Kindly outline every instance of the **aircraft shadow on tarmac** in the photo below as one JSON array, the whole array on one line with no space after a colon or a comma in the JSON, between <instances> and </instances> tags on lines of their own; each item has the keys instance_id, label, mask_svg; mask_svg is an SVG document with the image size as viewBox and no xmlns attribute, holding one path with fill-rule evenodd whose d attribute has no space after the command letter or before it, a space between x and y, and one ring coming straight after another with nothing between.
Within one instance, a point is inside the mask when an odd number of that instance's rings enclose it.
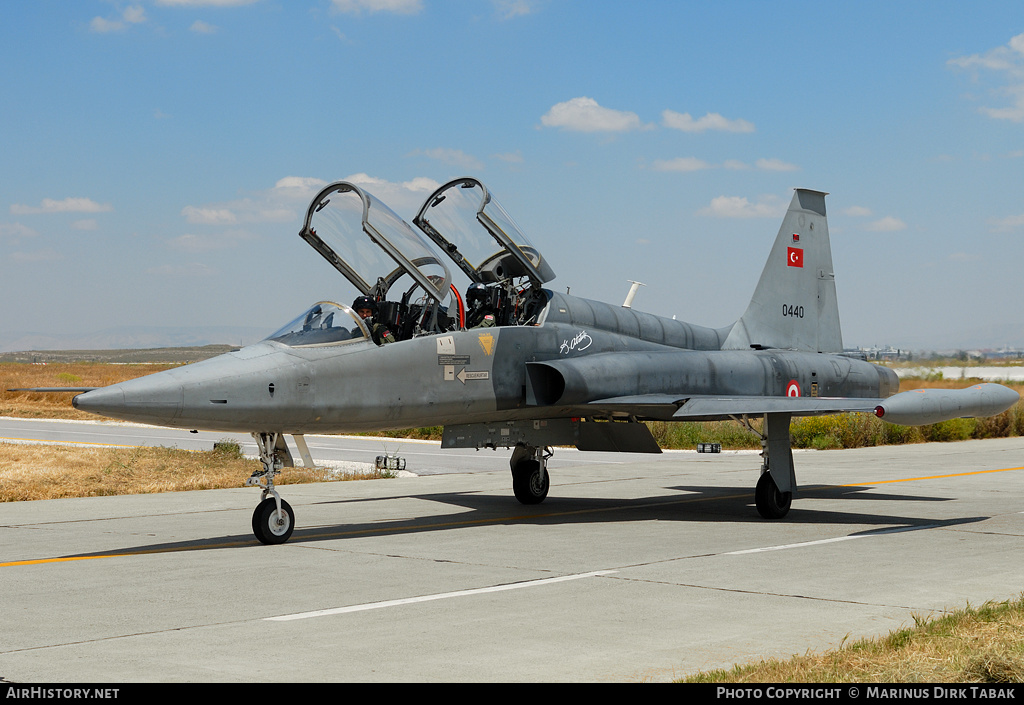
<instances>
[{"instance_id":1,"label":"aircraft shadow on tarmac","mask_svg":"<svg viewBox=\"0 0 1024 705\"><path fill-rule=\"evenodd\" d=\"M310 503L305 507L412 499L457 507L457 511L407 519L314 526L295 529L289 544L465 529L485 525L557 525L622 522L662 521L716 523L765 523L753 508L753 495L748 490L688 485L668 488L681 494L625 499L565 497L549 497L542 505L524 506L506 495L471 492L440 493L367 499L336 500ZM906 530L955 526L985 521L988 517L963 517L941 520L918 516L813 509L806 506L793 510L781 524L839 525L872 527L849 535L869 534L877 531ZM78 558L196 551L260 546L250 533L205 539L133 546L115 550L71 555L62 558ZM927 497L916 495L863 493L871 487L866 486L808 486L800 488L797 500L870 500L876 502L932 502L951 501L946 497Z\"/></svg>"}]
</instances>

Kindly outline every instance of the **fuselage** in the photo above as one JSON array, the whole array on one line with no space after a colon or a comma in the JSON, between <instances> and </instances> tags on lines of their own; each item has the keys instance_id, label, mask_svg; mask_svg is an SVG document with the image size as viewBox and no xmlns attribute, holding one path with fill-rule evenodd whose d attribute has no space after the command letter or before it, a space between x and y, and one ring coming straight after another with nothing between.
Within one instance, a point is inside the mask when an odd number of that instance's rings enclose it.
<instances>
[{"instance_id":1,"label":"fuselage","mask_svg":"<svg viewBox=\"0 0 1024 705\"><path fill-rule=\"evenodd\" d=\"M218 357L89 392L74 398L78 408L114 418L173 427L234 432L337 433L521 419L536 419L586 415L585 403L604 398L653 392L698 395L794 396L886 397L898 391L898 379L890 370L841 355L779 350L721 350L730 329L711 329L608 304L549 292L549 303L538 325L495 327L426 335L378 347L368 339L299 346L267 340ZM577 359L578 381L560 395L534 389L527 373L528 363Z\"/></svg>"}]
</instances>

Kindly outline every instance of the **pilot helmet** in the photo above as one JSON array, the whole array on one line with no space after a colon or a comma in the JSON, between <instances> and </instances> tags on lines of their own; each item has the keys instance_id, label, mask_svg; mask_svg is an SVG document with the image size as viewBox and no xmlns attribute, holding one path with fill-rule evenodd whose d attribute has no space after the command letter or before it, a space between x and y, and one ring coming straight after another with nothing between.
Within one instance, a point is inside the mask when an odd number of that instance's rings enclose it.
<instances>
[{"instance_id":1,"label":"pilot helmet","mask_svg":"<svg viewBox=\"0 0 1024 705\"><path fill-rule=\"evenodd\" d=\"M480 283L473 283L468 287L466 295L466 300L470 308L475 308L481 304L489 298L489 294L486 286Z\"/></svg>"},{"instance_id":2,"label":"pilot helmet","mask_svg":"<svg viewBox=\"0 0 1024 705\"><path fill-rule=\"evenodd\" d=\"M358 313L362 309L366 309L370 310L372 315L376 315L377 311L377 303L372 297L366 296L359 296L354 300L351 308Z\"/></svg>"}]
</instances>

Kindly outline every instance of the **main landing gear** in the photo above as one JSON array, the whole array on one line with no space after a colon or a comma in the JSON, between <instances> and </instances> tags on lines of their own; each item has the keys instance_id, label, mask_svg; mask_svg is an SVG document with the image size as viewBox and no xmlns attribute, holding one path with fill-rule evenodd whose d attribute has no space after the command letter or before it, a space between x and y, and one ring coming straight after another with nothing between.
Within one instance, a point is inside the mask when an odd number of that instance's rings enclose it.
<instances>
[{"instance_id":1,"label":"main landing gear","mask_svg":"<svg viewBox=\"0 0 1024 705\"><path fill-rule=\"evenodd\" d=\"M554 454L549 448L539 448L522 444L515 446L510 461L513 483L513 490L517 500L524 504L530 505L542 503L549 492L549 477L546 467L548 459Z\"/></svg>"},{"instance_id":2,"label":"main landing gear","mask_svg":"<svg viewBox=\"0 0 1024 705\"><path fill-rule=\"evenodd\" d=\"M255 486L263 488L262 499L251 517L254 536L263 544L281 544L288 540L293 531L295 523L294 512L288 503L282 499L274 487L274 479L286 464L291 465L291 457L282 433L252 433L258 448L263 469L255 472L246 481L245 486Z\"/></svg>"},{"instance_id":3,"label":"main landing gear","mask_svg":"<svg viewBox=\"0 0 1024 705\"><path fill-rule=\"evenodd\" d=\"M796 490L796 482L789 430L791 415L784 413L765 414L764 433L760 433L750 425L749 420L745 417L735 419L761 438L762 458L761 474L755 488L755 504L758 512L763 518L772 520L784 518L790 509L793 496Z\"/></svg>"}]
</instances>

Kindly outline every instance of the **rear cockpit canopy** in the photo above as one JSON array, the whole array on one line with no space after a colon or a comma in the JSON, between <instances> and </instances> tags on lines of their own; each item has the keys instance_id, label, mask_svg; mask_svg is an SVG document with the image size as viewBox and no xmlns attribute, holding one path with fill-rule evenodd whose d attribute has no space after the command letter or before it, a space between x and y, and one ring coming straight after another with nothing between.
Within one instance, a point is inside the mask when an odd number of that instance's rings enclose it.
<instances>
[{"instance_id":1,"label":"rear cockpit canopy","mask_svg":"<svg viewBox=\"0 0 1024 705\"><path fill-rule=\"evenodd\" d=\"M527 276L537 288L555 278L555 274L538 251L481 182L471 178L460 178L443 185L428 198L413 221L422 230L475 282L485 283L500 282Z\"/></svg>"}]
</instances>

